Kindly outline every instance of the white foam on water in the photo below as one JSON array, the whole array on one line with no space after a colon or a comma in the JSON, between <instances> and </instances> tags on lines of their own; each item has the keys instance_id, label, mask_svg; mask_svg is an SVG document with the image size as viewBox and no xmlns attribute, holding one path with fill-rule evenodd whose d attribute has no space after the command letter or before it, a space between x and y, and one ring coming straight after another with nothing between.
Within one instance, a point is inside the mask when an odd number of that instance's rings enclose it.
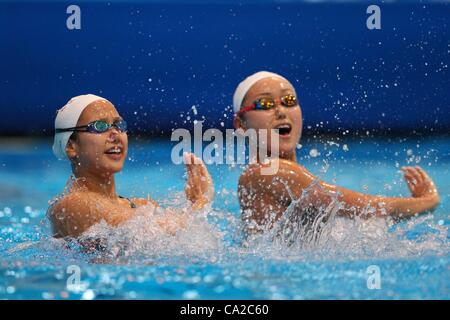
<instances>
[{"instance_id":1,"label":"white foam on water","mask_svg":"<svg viewBox=\"0 0 450 320\"><path fill-rule=\"evenodd\" d=\"M82 243L90 242L94 239L100 239L100 244L102 255L112 259L126 259L146 261L167 261L173 258L183 258L191 262L200 259L209 259L211 253L217 254L222 251L221 233L212 224L208 223L206 213L173 207L159 210L152 214L147 214L154 208L144 206L137 209L134 217L116 227L110 226L104 221L92 227L79 238ZM183 222L180 226L175 222L169 224L169 227L160 225L160 219L166 215L170 216L169 220L174 221L180 218Z\"/></svg>"},{"instance_id":2,"label":"white foam on water","mask_svg":"<svg viewBox=\"0 0 450 320\"><path fill-rule=\"evenodd\" d=\"M449 252L450 246L448 239L448 227L434 221L433 214L427 214L397 223L388 217L381 217L364 218L357 216L352 219L336 215L342 204L337 200L337 195L327 192L315 181L310 187L305 190L299 199L295 199L291 192L292 202L274 228L267 230L262 234L249 237L245 243L248 252L270 259L295 260L305 261L318 260L351 260L374 259L403 258L414 258L425 255L445 255ZM328 206L317 204L313 206L306 204L315 202L317 192L330 199ZM419 235L414 239L413 234Z\"/></svg>"},{"instance_id":3,"label":"white foam on water","mask_svg":"<svg viewBox=\"0 0 450 320\"><path fill-rule=\"evenodd\" d=\"M159 215L149 216L145 214L145 207L138 211L135 217L117 227L112 227L103 222L93 227L83 235L84 239L100 238L111 262L125 259L129 263L136 261L147 263L231 263L254 256L266 259L290 261L339 260L343 261L352 260L400 258L414 258L427 255L446 255L449 251L448 228L435 222L432 214L417 217L398 223L388 218L372 218L366 219L357 217L352 219L338 216L337 212L341 205L337 199L337 194L326 193L330 200L329 205L304 207L304 203L316 198L317 193L326 192L316 182L303 193L299 199L294 199L289 207L276 225L262 234L250 237L241 242L223 240L227 238L236 239L236 233L242 229L241 221L237 216L230 220L230 213L213 211L210 207L202 212L187 212L180 208L183 201L179 201L170 209L179 215L188 214L185 227L172 234L160 227L156 221ZM218 224L222 224L225 230L219 231ZM214 223L210 222L212 215L215 219Z\"/></svg>"},{"instance_id":4,"label":"white foam on water","mask_svg":"<svg viewBox=\"0 0 450 320\"><path fill-rule=\"evenodd\" d=\"M393 258L415 258L428 255L445 256L449 253L448 227L440 221L435 221L433 214L422 215L397 223L388 218L373 218L365 219L357 217L353 219L338 216L337 212L341 205L336 194L327 193L316 181L297 200L291 193L292 201L282 217L274 227L258 235L244 238L241 231L243 226L240 217L235 213L207 208L201 211L191 211L182 193L170 194L161 204L172 212L173 217L186 216L184 227L168 233L157 221L164 212L149 214L152 209L147 207L141 207L136 210L136 216L117 227L110 226L104 221L90 228L79 240L85 243L100 239L95 245L103 250L94 251L94 255L102 257L91 261L96 262L137 264L201 263L233 263L238 260L243 261L253 256L265 259L289 261L340 260L388 259ZM22 252L32 250L43 253L41 259L45 260L66 251L65 257L61 256L62 262L79 258L78 253L70 254L68 247L79 249L78 241L67 242L63 240L45 236L38 242L26 242L10 248L8 254L23 256ZM314 202L319 192L330 198L329 204L323 206ZM234 201L235 192L222 192L227 195L220 201ZM315 204L306 207L305 203Z\"/></svg>"}]
</instances>

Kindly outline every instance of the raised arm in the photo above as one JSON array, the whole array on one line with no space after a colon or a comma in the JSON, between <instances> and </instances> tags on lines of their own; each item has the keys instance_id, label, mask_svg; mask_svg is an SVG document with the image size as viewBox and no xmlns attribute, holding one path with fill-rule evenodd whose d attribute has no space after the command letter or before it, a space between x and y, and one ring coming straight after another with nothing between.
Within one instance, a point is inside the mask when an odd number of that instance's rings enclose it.
<instances>
[{"instance_id":1,"label":"raised arm","mask_svg":"<svg viewBox=\"0 0 450 320\"><path fill-rule=\"evenodd\" d=\"M276 212L278 216L284 211L291 199L287 187L295 198L299 198L304 189L311 185L317 178L303 167L293 162L279 159L278 170L277 175L261 175L262 165L257 165L249 168L241 177L239 185L239 192L241 207L245 210L253 211L251 217L262 222L269 212ZM388 215L398 218L410 216L433 209L439 204L439 196L433 182L421 168L404 167L405 178L413 197L402 198L398 197L385 197L365 194L327 183L322 181L318 181L321 187L331 193L337 193L342 206L338 214L351 217L365 213L369 216L384 216ZM314 193L311 200L327 204L330 200L330 194ZM374 211L364 210L369 206L373 207Z\"/></svg>"},{"instance_id":2,"label":"raised arm","mask_svg":"<svg viewBox=\"0 0 450 320\"><path fill-rule=\"evenodd\" d=\"M329 190L336 191L340 194L339 199L344 206L338 213L344 215L349 216L360 215L364 212L368 214L367 218L372 215L379 216L391 216L395 218L405 218L434 209L439 203L439 196L436 188L433 182L423 169L418 167L404 167L403 170L405 174L404 177L412 194L412 197L386 197L378 195L369 195L347 189L342 187L330 185L321 181L321 185L325 187ZM368 206L372 207L375 211L370 211L364 210Z\"/></svg>"},{"instance_id":3,"label":"raised arm","mask_svg":"<svg viewBox=\"0 0 450 320\"><path fill-rule=\"evenodd\" d=\"M212 202L214 195L214 188L212 180L210 176L206 167L201 159L197 158L194 154L190 153L184 153L184 161L186 166L187 174L187 179L185 189L186 198L192 202L192 207L194 210L201 209L207 204Z\"/></svg>"},{"instance_id":4,"label":"raised arm","mask_svg":"<svg viewBox=\"0 0 450 320\"><path fill-rule=\"evenodd\" d=\"M174 235L178 230L186 228L189 222L191 210L201 210L206 205L212 202L214 195L214 188L212 180L203 162L192 153L184 153L184 160L187 172L187 179L185 189L186 198L192 203L192 208L187 208L181 212L168 209L163 209L163 212L156 217L155 222L168 233Z\"/></svg>"}]
</instances>

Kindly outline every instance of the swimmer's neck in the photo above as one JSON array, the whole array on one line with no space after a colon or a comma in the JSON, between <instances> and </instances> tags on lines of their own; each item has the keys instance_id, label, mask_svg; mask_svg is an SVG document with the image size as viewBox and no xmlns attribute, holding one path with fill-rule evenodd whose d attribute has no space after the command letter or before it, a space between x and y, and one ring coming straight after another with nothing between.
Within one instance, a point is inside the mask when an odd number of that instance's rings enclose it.
<instances>
[{"instance_id":1,"label":"swimmer's neck","mask_svg":"<svg viewBox=\"0 0 450 320\"><path fill-rule=\"evenodd\" d=\"M296 153L295 150L294 151L288 152L281 152L279 156L277 157L280 159L291 161L296 163L297 161ZM257 160L259 164L260 162L260 160L259 153L258 151ZM271 153L269 151L269 157L272 157Z\"/></svg>"},{"instance_id":2,"label":"swimmer's neck","mask_svg":"<svg viewBox=\"0 0 450 320\"><path fill-rule=\"evenodd\" d=\"M103 175L93 174L89 172L74 172L73 175L77 181L74 183L74 187L101 194L109 198L117 198L114 175L112 174L105 174Z\"/></svg>"},{"instance_id":3,"label":"swimmer's neck","mask_svg":"<svg viewBox=\"0 0 450 320\"><path fill-rule=\"evenodd\" d=\"M281 153L279 157L280 159L289 160L287 161L297 162L297 159L295 149L293 152L285 153Z\"/></svg>"}]
</instances>

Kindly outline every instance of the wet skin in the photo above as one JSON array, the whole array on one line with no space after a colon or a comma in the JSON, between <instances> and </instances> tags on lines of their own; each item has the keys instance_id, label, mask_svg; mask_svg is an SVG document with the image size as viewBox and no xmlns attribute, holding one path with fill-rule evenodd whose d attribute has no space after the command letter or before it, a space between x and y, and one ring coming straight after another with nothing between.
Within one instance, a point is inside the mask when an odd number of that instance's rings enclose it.
<instances>
[{"instance_id":1,"label":"wet skin","mask_svg":"<svg viewBox=\"0 0 450 320\"><path fill-rule=\"evenodd\" d=\"M293 126L288 134L280 135L279 140L279 158L272 160L278 162L278 172L272 175L262 174L261 169L272 165L258 163L250 166L244 171L239 180L238 193L242 214L242 218L246 224L248 233L260 232L265 227L271 227L284 213L292 201L287 186L297 200L301 196L303 191L318 179L304 167L297 163L295 150L301 136L302 126L302 115L300 105L288 108L278 103L274 109L248 111L240 117L235 117L234 122L235 129L274 129L284 123ZM325 207L332 201L335 194L342 206L336 214L348 217L360 216L364 213L364 218L371 216L390 216L396 218L405 218L434 209L439 203L440 199L436 188L432 180L423 169L418 167L402 167L406 181L411 193L411 197L385 197L377 195L368 195L318 180L319 186L326 192L313 191L302 205L306 206ZM251 105L253 101L261 97L267 97L278 100L286 94L295 94L295 90L289 82L279 77L272 77L259 80L253 85L247 93L241 107ZM366 209L370 205L374 210L368 214ZM303 208L297 208L300 215ZM270 143L268 149L270 154Z\"/></svg>"},{"instance_id":2,"label":"wet skin","mask_svg":"<svg viewBox=\"0 0 450 320\"><path fill-rule=\"evenodd\" d=\"M54 237L77 237L102 220L113 226L117 226L135 215L136 209L132 208L128 200L120 198L116 192L114 174L122 170L128 152L128 137L126 132L121 132L112 126L107 132L99 133L77 132L67 145L66 152L72 164L72 169L75 180L70 190L49 207L47 214L52 226ZM185 154L185 160L191 159L186 165L188 177L185 189L187 198L191 201L193 210L201 209L208 203L212 201L212 181L206 168L202 162L196 162L194 154ZM77 126L82 126L97 120L103 120L111 124L121 118L115 107L107 100L98 100L88 105L79 118ZM175 233L177 229L184 227L186 216L166 211L166 214L157 219L157 223L169 233ZM153 199L134 198L132 200L137 207L149 205L159 206Z\"/></svg>"}]
</instances>

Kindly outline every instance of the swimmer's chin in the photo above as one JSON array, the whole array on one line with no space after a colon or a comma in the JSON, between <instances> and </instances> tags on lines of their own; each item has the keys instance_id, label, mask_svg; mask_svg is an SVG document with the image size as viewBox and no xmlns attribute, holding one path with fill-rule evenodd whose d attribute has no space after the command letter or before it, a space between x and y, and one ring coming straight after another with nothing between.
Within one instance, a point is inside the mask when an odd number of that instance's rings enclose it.
<instances>
[{"instance_id":1,"label":"swimmer's chin","mask_svg":"<svg viewBox=\"0 0 450 320\"><path fill-rule=\"evenodd\" d=\"M107 158L107 154L105 157L100 157L95 163L85 166L90 168L89 170L90 172L94 172L99 175L102 176L109 176L118 173L122 171L124 167L126 158L124 157L121 159L116 160Z\"/></svg>"},{"instance_id":2,"label":"swimmer's chin","mask_svg":"<svg viewBox=\"0 0 450 320\"><path fill-rule=\"evenodd\" d=\"M124 159L123 161L117 162L110 162L103 164L104 165L100 167L99 166L98 171L106 174L114 174L118 173L122 171L124 167Z\"/></svg>"}]
</instances>

